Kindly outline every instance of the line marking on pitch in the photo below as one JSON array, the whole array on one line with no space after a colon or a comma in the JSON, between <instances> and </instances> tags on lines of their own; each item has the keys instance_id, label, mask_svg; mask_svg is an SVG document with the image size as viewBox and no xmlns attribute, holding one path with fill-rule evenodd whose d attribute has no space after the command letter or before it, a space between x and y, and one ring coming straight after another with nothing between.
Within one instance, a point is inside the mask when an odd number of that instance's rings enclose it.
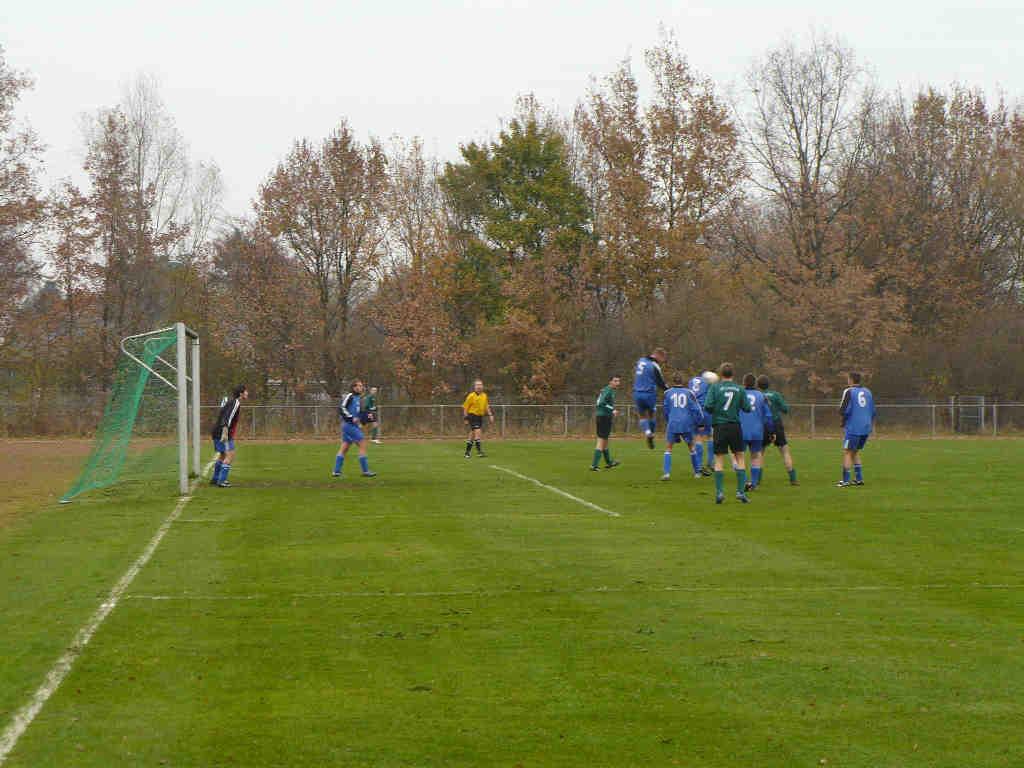
<instances>
[{"instance_id":1,"label":"line marking on pitch","mask_svg":"<svg viewBox=\"0 0 1024 768\"><path fill-rule=\"evenodd\" d=\"M35 692L30 701L15 713L10 723L0 735L0 766L5 762L21 737L49 699L56 691L105 619L114 609L137 575L149 561L168 531L191 499L198 483L213 465L213 460L204 469L201 475L190 485L189 494L178 500L169 516L165 519L143 551L114 586L106 599L77 633L71 643L47 674L42 684Z\"/></svg>"},{"instance_id":2,"label":"line marking on pitch","mask_svg":"<svg viewBox=\"0 0 1024 768\"><path fill-rule=\"evenodd\" d=\"M610 516L619 517L620 513L606 509L586 500L582 499L556 487L519 473L513 470L497 465L490 465L491 468L511 475L545 489L594 510Z\"/></svg>"},{"instance_id":3,"label":"line marking on pitch","mask_svg":"<svg viewBox=\"0 0 1024 768\"><path fill-rule=\"evenodd\" d=\"M430 598L445 597L488 598L518 595L545 596L599 594L656 593L707 593L740 595L834 593L860 593L971 590L1024 590L1024 584L998 584L970 583L961 584L871 585L850 585L734 587L706 585L629 586L562 589L556 588L540 589L454 590L420 591L346 591L274 594L222 595L181 594L173 595L130 594L123 597L127 600L158 601L234 601L243 602L259 600L353 598Z\"/></svg>"}]
</instances>

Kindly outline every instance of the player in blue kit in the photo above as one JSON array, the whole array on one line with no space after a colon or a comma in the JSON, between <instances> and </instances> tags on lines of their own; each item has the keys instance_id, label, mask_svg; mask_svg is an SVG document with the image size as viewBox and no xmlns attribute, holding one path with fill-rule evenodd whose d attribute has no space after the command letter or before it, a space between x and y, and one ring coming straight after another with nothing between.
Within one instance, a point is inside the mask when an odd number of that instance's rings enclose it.
<instances>
[{"instance_id":1,"label":"player in blue kit","mask_svg":"<svg viewBox=\"0 0 1024 768\"><path fill-rule=\"evenodd\" d=\"M360 426L366 421L366 416L361 410L364 385L361 380L357 379L352 382L349 393L344 396L338 407L338 411L341 421L341 436L342 442L336 457L332 477L340 477L347 452L353 444L357 446L359 451L359 461L362 477L375 477L376 473L369 471L365 437Z\"/></svg>"},{"instance_id":2,"label":"player in blue kit","mask_svg":"<svg viewBox=\"0 0 1024 768\"><path fill-rule=\"evenodd\" d=\"M697 479L702 477L700 461L695 450L694 432L704 420L704 413L694 394L685 384L684 376L678 373L673 376L673 387L665 391L663 409L667 423L666 434L666 448L663 461L663 474L660 480L667 481L671 476L672 454L674 445L684 441L689 449L694 475Z\"/></svg>"},{"instance_id":3,"label":"player in blue kit","mask_svg":"<svg viewBox=\"0 0 1024 768\"><path fill-rule=\"evenodd\" d=\"M844 391L839 411L844 430L842 479L837 483L837 487L845 488L853 485L860 486L864 485L860 452L865 446L872 431L876 413L872 392L861 384L861 373L852 371L847 375L848 386ZM851 484L851 467L853 471L853 480Z\"/></svg>"},{"instance_id":4,"label":"player in blue kit","mask_svg":"<svg viewBox=\"0 0 1024 768\"><path fill-rule=\"evenodd\" d=\"M739 416L745 449L750 450L750 481L744 486L747 492L754 490L759 486L763 469L764 440L766 435L771 433L773 425L770 407L763 393L756 386L756 377L752 374L745 374L743 381L745 394L751 410L740 412Z\"/></svg>"},{"instance_id":5,"label":"player in blue kit","mask_svg":"<svg viewBox=\"0 0 1024 768\"><path fill-rule=\"evenodd\" d=\"M633 396L638 415L640 428L647 440L649 448L654 449L654 434L656 427L656 419L655 414L657 403L658 389L665 391L667 387L662 374L661 367L667 361L667 354L663 348L658 347L648 355L639 359L636 364Z\"/></svg>"},{"instance_id":6,"label":"player in blue kit","mask_svg":"<svg viewBox=\"0 0 1024 768\"><path fill-rule=\"evenodd\" d=\"M712 429L711 414L704 409L705 400L710 383L706 377L711 372L706 372L690 379L689 386L704 414L703 421L695 428L695 448L701 475L710 477L713 473L712 469L713 461L713 448L711 443Z\"/></svg>"}]
</instances>

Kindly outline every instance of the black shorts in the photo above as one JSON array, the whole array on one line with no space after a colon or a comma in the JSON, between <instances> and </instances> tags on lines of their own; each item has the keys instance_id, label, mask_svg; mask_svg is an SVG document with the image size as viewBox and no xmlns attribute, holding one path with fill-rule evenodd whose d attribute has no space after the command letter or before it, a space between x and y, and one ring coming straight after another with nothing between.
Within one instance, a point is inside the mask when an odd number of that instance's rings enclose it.
<instances>
[{"instance_id":1,"label":"black shorts","mask_svg":"<svg viewBox=\"0 0 1024 768\"><path fill-rule=\"evenodd\" d=\"M598 415L595 420L597 437L601 439L608 439L611 433L613 417L610 415Z\"/></svg>"},{"instance_id":2,"label":"black shorts","mask_svg":"<svg viewBox=\"0 0 1024 768\"><path fill-rule=\"evenodd\" d=\"M481 415L468 414L466 417L466 420L470 429L482 429L484 417Z\"/></svg>"},{"instance_id":3,"label":"black shorts","mask_svg":"<svg viewBox=\"0 0 1024 768\"><path fill-rule=\"evenodd\" d=\"M782 420L775 422L774 431L772 432L770 441L766 440L765 444L766 446L774 444L776 446L780 448L788 444L784 426Z\"/></svg>"},{"instance_id":4,"label":"black shorts","mask_svg":"<svg viewBox=\"0 0 1024 768\"><path fill-rule=\"evenodd\" d=\"M744 442L741 427L739 423L728 423L724 424L714 425L713 430L713 449L715 455L723 455L729 453L744 453Z\"/></svg>"}]
</instances>

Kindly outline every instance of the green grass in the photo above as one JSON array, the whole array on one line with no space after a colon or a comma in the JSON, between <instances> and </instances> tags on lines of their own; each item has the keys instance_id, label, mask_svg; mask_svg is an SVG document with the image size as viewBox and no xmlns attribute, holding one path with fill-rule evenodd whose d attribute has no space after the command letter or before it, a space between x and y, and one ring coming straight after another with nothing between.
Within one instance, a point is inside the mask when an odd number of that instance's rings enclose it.
<instances>
[{"instance_id":1,"label":"green grass","mask_svg":"<svg viewBox=\"0 0 1024 768\"><path fill-rule=\"evenodd\" d=\"M672 483L658 483L661 453L629 440L612 444L622 468L589 474L589 442L491 443L489 459L465 461L455 443L410 443L373 446L374 481L358 477L352 460L341 483L328 477L334 449L326 444L240 445L230 491L202 487L11 755L8 766L534 766L1019 766L1024 764L1024 519L1019 498L1020 441L876 441L865 453L867 487L835 490L839 450L834 440L794 445L803 485L789 488L776 455L770 455L764 485L750 505L713 505L711 481L689 479L681 452ZM174 506L172 476L152 485L132 482L66 507L41 507L0 529L0 723L7 723ZM490 467L505 466L621 514L612 518Z\"/></svg>"}]
</instances>

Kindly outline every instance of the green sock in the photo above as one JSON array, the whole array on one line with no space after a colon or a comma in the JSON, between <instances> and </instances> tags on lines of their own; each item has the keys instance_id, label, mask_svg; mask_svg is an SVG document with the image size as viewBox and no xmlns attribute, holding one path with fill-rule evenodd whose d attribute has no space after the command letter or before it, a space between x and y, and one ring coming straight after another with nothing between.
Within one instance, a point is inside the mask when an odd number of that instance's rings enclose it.
<instances>
[{"instance_id":1,"label":"green sock","mask_svg":"<svg viewBox=\"0 0 1024 768\"><path fill-rule=\"evenodd\" d=\"M603 449L603 456L605 460L606 464L610 465L612 464L612 460L609 449Z\"/></svg>"},{"instance_id":2,"label":"green sock","mask_svg":"<svg viewBox=\"0 0 1024 768\"><path fill-rule=\"evenodd\" d=\"M716 491L716 495L722 495L724 492L723 488L724 486L724 472L715 470L714 475L715 485Z\"/></svg>"},{"instance_id":3,"label":"green sock","mask_svg":"<svg viewBox=\"0 0 1024 768\"><path fill-rule=\"evenodd\" d=\"M797 474L795 468L790 470L789 470L788 474L791 482L796 482L797 478Z\"/></svg>"},{"instance_id":4,"label":"green sock","mask_svg":"<svg viewBox=\"0 0 1024 768\"><path fill-rule=\"evenodd\" d=\"M599 464L602 455L602 451L596 448L594 451L592 467L597 467Z\"/></svg>"},{"instance_id":5,"label":"green sock","mask_svg":"<svg viewBox=\"0 0 1024 768\"><path fill-rule=\"evenodd\" d=\"M736 469L737 485L737 492L743 492L745 487L746 481L746 469Z\"/></svg>"}]
</instances>

